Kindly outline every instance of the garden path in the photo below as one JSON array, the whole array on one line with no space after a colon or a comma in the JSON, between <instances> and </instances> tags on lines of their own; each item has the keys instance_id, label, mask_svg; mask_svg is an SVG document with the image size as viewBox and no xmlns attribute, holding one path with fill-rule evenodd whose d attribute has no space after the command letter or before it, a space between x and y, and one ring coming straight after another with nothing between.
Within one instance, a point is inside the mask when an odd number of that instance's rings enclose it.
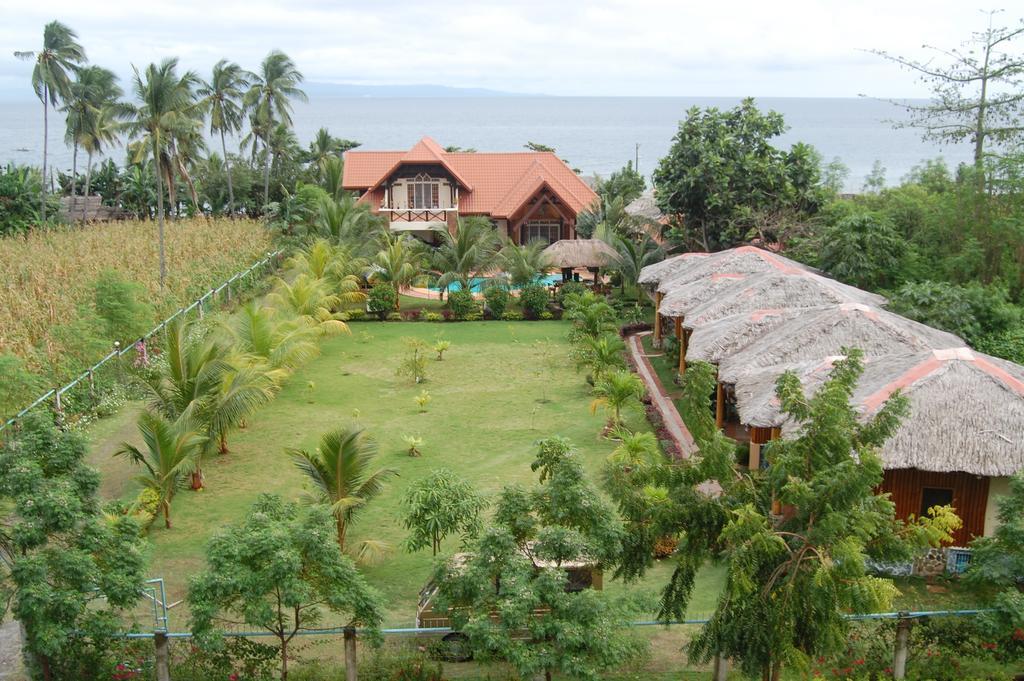
<instances>
[{"instance_id":1,"label":"garden path","mask_svg":"<svg viewBox=\"0 0 1024 681\"><path fill-rule=\"evenodd\" d=\"M640 340L652 332L648 331L631 335L626 338L627 348L634 361L638 373L645 384L653 404L659 411L667 429L685 459L699 451L692 436L684 423L673 401L669 396L650 363Z\"/></svg>"}]
</instances>

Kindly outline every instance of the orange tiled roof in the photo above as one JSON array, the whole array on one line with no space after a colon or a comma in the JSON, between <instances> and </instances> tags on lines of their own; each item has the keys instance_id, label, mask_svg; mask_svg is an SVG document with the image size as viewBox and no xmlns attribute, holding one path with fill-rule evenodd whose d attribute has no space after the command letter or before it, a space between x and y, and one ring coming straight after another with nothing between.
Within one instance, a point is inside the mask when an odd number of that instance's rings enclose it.
<instances>
[{"instance_id":1,"label":"orange tiled roof","mask_svg":"<svg viewBox=\"0 0 1024 681\"><path fill-rule=\"evenodd\" d=\"M460 185L459 209L462 214L485 214L498 218L508 218L542 187L546 186L554 193L576 214L588 208L597 198L595 192L555 154L548 152L447 153L431 138L425 137L409 151L350 151L345 154L343 188L365 192L362 200L378 205L383 196L381 184L403 164L437 163L446 168Z\"/></svg>"}]
</instances>

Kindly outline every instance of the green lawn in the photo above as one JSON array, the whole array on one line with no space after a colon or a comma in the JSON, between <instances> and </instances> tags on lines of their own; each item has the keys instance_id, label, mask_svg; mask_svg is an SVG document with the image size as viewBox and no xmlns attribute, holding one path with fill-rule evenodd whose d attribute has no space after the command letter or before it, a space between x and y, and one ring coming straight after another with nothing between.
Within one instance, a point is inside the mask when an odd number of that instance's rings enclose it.
<instances>
[{"instance_id":1,"label":"green lawn","mask_svg":"<svg viewBox=\"0 0 1024 681\"><path fill-rule=\"evenodd\" d=\"M230 437L231 453L214 458L205 465L206 489L198 493L183 491L174 500L171 531L156 522L149 534L153 545L150 574L166 578L171 602L184 597L188 576L202 567L204 543L215 530L240 518L259 492L273 492L295 500L304 494L303 478L283 452L286 447L314 448L322 431L356 422L377 436L380 446L379 464L399 470L383 495L366 508L349 534L353 545L364 537L387 541L395 550L382 564L364 568L369 580L384 593L388 626L413 625L417 593L430 574L433 560L428 551L410 555L399 549L403 538L399 500L407 485L441 465L455 470L483 491L494 495L504 484L534 482L530 468L536 439L553 434L567 436L578 446L581 459L594 476L613 445L598 436L604 416L589 414L590 388L567 360L566 322L400 323L352 323L352 334L324 342L321 356L293 376L276 399L249 420L248 427ZM92 430L91 462L101 470L106 498L133 496L132 468L110 456L123 439L135 440L133 420L141 407L134 403L113 418L99 423ZM429 361L427 382L417 386L395 375L406 337L447 338L453 343L443 362ZM711 610L722 579L722 571L710 568L697 587L692 610L701 614ZM654 595L666 581L670 567L658 566L646 582L634 587ZM422 458L407 457L400 437L409 433L423 437ZM413 398L424 388L433 396L427 413L419 414ZM188 622L182 605L172 612L172 628L183 629ZM648 427L640 409L626 415L633 428ZM454 539L443 547L449 553L459 549ZM624 586L606 580L610 592Z\"/></svg>"}]
</instances>

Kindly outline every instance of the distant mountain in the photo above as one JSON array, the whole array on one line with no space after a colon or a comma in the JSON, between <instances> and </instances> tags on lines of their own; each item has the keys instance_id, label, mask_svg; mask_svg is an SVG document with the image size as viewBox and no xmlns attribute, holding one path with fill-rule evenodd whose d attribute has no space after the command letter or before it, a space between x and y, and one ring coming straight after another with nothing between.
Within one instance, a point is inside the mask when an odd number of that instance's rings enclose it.
<instances>
[{"instance_id":1,"label":"distant mountain","mask_svg":"<svg viewBox=\"0 0 1024 681\"><path fill-rule=\"evenodd\" d=\"M410 98L425 97L447 98L470 97L499 97L540 96L535 94L518 93L480 88L466 88L427 84L391 85L369 85L315 82L307 82L302 86L310 97L321 96L352 97L379 97L383 98L398 97Z\"/></svg>"}]
</instances>

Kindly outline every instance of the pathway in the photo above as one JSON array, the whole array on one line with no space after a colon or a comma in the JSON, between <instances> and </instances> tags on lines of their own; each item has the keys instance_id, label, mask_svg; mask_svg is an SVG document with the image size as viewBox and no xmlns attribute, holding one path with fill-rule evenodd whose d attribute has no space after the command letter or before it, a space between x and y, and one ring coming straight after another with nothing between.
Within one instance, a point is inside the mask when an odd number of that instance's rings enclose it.
<instances>
[{"instance_id":1,"label":"pathway","mask_svg":"<svg viewBox=\"0 0 1024 681\"><path fill-rule=\"evenodd\" d=\"M683 421L673 401L669 396L649 361L642 344L642 337L649 335L650 331L630 335L626 339L627 348L636 366L638 373L645 384L653 404L659 412L666 427L684 458L688 458L699 451L693 438Z\"/></svg>"},{"instance_id":2,"label":"pathway","mask_svg":"<svg viewBox=\"0 0 1024 681\"><path fill-rule=\"evenodd\" d=\"M24 673L22 661L22 641L19 623L11 618L0 625L0 681L23 681L26 677Z\"/></svg>"}]
</instances>

